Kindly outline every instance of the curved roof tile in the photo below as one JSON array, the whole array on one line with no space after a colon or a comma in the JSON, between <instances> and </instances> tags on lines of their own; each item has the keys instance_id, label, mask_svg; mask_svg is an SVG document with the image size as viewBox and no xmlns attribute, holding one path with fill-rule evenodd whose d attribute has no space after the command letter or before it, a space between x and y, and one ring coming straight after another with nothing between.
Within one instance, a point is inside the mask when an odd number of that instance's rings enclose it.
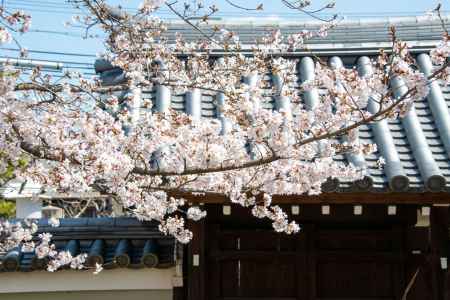
<instances>
[{"instance_id":1,"label":"curved roof tile","mask_svg":"<svg viewBox=\"0 0 450 300\"><path fill-rule=\"evenodd\" d=\"M39 220L37 234L47 232L53 235L52 241L59 251L63 250L68 251L74 256L83 253L88 254L87 266L93 267L97 263L104 264L104 269L121 268L166 268L174 265L175 242L173 238L164 235L159 231L156 223L148 222L141 222L133 218L83 218L69 219L60 219L60 227L52 227L48 225L48 220L44 219ZM0 272L24 271L45 270L47 259L38 259L34 253L22 252L17 248L11 250L0 258Z\"/></svg>"},{"instance_id":2,"label":"curved roof tile","mask_svg":"<svg viewBox=\"0 0 450 300\"><path fill-rule=\"evenodd\" d=\"M359 128L359 139L365 143L377 143L378 152L368 156L348 155L336 159L367 167L368 177L364 180L355 184L340 182L336 179L330 180L324 185L324 190L329 191L348 192L366 190L377 192L421 192L428 191L437 192L441 191L450 192L450 88L441 86L436 82L432 82L429 97L415 103L413 108L405 118L396 120L384 120ZM364 41L388 40L387 26L395 24L399 37L412 42L423 41L430 41L430 45L435 44L440 38L441 26L438 20L430 20L423 18L401 18L382 21L350 22L336 28L326 40L335 44L341 41L347 43L358 43ZM163 111L170 107L193 115L200 118L216 117L222 120L224 131L232 125L220 114L220 107L224 101L222 94L215 95L210 92L197 90L174 96L168 87L156 86L153 91L148 91L148 96L156 93L156 97L148 97L155 102L156 111ZM355 48L347 48L344 56L341 52L332 50L326 54L334 64L348 68L357 67L361 77L370 72L370 57L364 55L365 46L361 44ZM298 67L295 75L298 79L297 85L314 78L314 59L299 53L294 53L288 58L298 60ZM232 25L245 36L253 38L264 30L275 28L267 25L243 23ZM98 63L98 70L106 85L117 81L122 74L114 68L108 70L108 63ZM428 75L432 70L427 48L415 47L420 69ZM320 90L314 89L301 95L306 107L313 109L319 100ZM284 97L274 99L268 98L264 106L268 109L288 109L290 100ZM260 76L258 80L264 80L268 89L279 86L281 80L275 75L265 74ZM301 23L279 24L279 28L288 32L301 29ZM168 31L179 29L188 34L187 39L193 38L195 34L189 29L174 24ZM387 161L382 171L378 169L377 161L381 156ZM243 79L249 84L253 84L257 75ZM377 109L375 102L369 101L369 110L373 111ZM401 86L401 79L395 79L392 84ZM398 97L405 92L401 89L397 93ZM111 71L117 78L111 78Z\"/></svg>"}]
</instances>

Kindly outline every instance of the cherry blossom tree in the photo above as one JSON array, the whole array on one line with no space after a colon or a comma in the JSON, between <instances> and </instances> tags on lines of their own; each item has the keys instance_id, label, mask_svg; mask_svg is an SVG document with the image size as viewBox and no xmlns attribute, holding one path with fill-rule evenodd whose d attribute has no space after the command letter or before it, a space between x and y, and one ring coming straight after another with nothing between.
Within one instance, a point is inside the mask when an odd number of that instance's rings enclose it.
<instances>
[{"instance_id":1,"label":"cherry blossom tree","mask_svg":"<svg viewBox=\"0 0 450 300\"><path fill-rule=\"evenodd\" d=\"M18 157L27 158L27 167L14 169L14 177L29 180L62 192L84 192L95 191L113 198L130 214L141 220L159 221L161 231L184 243L191 241L192 234L185 226L185 218L198 221L207 214L196 206L188 207L185 199L200 195L205 197L219 195L250 209L255 217L270 219L276 231L291 234L301 230L297 223L288 220L287 215L279 206L272 204L272 195L320 194L323 183L334 178L354 181L364 177L366 170L334 160L334 156L346 153L370 153L377 150L375 145L361 143L357 137L358 127L384 119L402 117L414 102L427 96L429 83L436 80L448 83L450 75L447 58L450 50L449 37L443 25L443 39L431 53L436 72L429 76L418 71L414 57L409 54L407 44L397 39L395 29L391 27L392 49L380 52L378 58L366 62L366 72L359 75L358 70L325 64L311 52L310 62L315 68L315 76L298 86L294 85L297 60L284 58L286 53L308 49L308 40L314 37L324 37L329 29L339 25L339 18L322 19L316 13L332 8L333 2L317 9L308 1L279 1L289 8L323 21L323 26L317 30L284 35L278 30L270 31L263 37L255 40L248 57L242 54L243 47L237 34L224 27L215 28L212 35L202 30L219 8L209 1L186 1L143 0L136 13L132 14L119 7L111 7L106 0L70 0L73 4L88 11L90 16L74 19L90 30L96 26L106 33L104 59L121 68L126 76L126 83L105 88L98 78L86 78L77 73L67 73L64 79L56 81L37 68L25 80L18 69L5 65L0 78L0 146L3 155L13 162ZM209 119L177 112L171 108L156 106L141 95L144 90L154 90L158 93L186 93L190 98L203 91L214 93L219 117ZM178 33L175 42L167 40L167 21L158 17L158 10L164 5L202 37L199 41L187 40ZM83 257L72 258L53 250L49 236L43 235L36 251L40 256L53 256L50 271L72 262L77 269L83 262ZM12 41L11 27L21 23L19 31L26 31L30 18L23 13L7 14L1 10L4 25L0 29L0 42ZM308 105L302 99L302 94L315 93L320 89L319 102ZM274 74L274 87L267 91L261 78L266 73ZM408 90L399 97L392 80L400 81ZM262 4L251 9L231 0L228 4L246 10L264 10ZM264 109L264 103L275 98L279 110ZM128 96L120 98L114 96L114 91L128 91ZM29 241L26 233L16 241ZM220 50L221 58L214 57L214 50ZM440 17L439 9L432 12Z\"/></svg>"}]
</instances>

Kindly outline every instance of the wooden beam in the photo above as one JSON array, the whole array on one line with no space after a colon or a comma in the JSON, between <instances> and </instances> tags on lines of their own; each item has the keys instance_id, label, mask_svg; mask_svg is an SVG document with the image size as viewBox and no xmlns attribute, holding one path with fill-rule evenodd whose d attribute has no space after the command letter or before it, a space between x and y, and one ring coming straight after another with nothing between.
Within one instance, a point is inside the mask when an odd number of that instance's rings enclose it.
<instances>
[{"instance_id":1,"label":"wooden beam","mask_svg":"<svg viewBox=\"0 0 450 300\"><path fill-rule=\"evenodd\" d=\"M397 214L392 216L388 215L387 210L387 205L369 204L363 206L363 214L354 216L354 206L345 204L339 205L334 204L330 205L330 215L322 215L322 205L310 204L300 205L299 214L293 214L291 210L292 205L286 204L278 205L288 214L289 220L295 220L302 226L306 223L329 224L333 223L348 224L359 226L369 223L373 225L401 223L413 226L417 223L417 205L397 205ZM230 224L242 224L243 228L251 223L255 226L267 226L271 229L271 224L269 220L265 219L260 219L252 217L251 209L243 207L238 204L231 204L232 214L228 216L222 215L222 204L207 204L204 209L207 210L207 223Z\"/></svg>"},{"instance_id":2,"label":"wooden beam","mask_svg":"<svg viewBox=\"0 0 450 300\"><path fill-rule=\"evenodd\" d=\"M441 258L448 256L449 250L449 207L440 207L434 206L431 208L430 225L430 236L431 240L430 259L432 274L432 300L448 300L448 287L447 283L448 269L442 269L441 262Z\"/></svg>"},{"instance_id":3,"label":"wooden beam","mask_svg":"<svg viewBox=\"0 0 450 300\"><path fill-rule=\"evenodd\" d=\"M441 204L450 204L450 193L433 193L429 192L419 193L386 193L364 192L358 192L356 193L324 193L317 195L277 195L273 196L273 203L280 204L399 204L397 205L406 204L426 205ZM230 203L229 199L224 195L213 193L208 193L204 195L193 195L189 193L183 193L171 193L171 196L182 197L192 203L219 204L223 204Z\"/></svg>"}]
</instances>

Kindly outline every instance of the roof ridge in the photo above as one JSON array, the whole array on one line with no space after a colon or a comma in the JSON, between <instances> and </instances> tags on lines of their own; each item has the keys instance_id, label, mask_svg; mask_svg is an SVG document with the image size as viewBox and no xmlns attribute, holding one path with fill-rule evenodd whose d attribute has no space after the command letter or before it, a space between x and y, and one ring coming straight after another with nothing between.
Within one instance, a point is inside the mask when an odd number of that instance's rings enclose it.
<instances>
[{"instance_id":1,"label":"roof ridge","mask_svg":"<svg viewBox=\"0 0 450 300\"><path fill-rule=\"evenodd\" d=\"M275 16L270 17L245 17L229 18L217 20L214 19L209 21L207 26L213 25L244 26L272 26L276 27L293 26L299 26L303 27L314 26L319 26L325 24L325 22L318 20L290 20ZM382 25L405 24L433 24L440 23L440 19L436 16L417 15L415 16L398 16L376 17L353 19L345 19L338 22L339 26L356 26L373 25L377 24ZM186 23L181 20L168 21L168 26L185 25ZM442 16L444 21L450 21L450 14L446 14Z\"/></svg>"}]
</instances>

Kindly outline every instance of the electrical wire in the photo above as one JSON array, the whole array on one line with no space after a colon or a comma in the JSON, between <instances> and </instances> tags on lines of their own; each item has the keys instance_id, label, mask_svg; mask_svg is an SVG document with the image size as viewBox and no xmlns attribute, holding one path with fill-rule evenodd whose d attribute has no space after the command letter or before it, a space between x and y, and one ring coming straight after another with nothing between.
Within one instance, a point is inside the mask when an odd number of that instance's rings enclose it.
<instances>
[{"instance_id":1,"label":"electrical wire","mask_svg":"<svg viewBox=\"0 0 450 300\"><path fill-rule=\"evenodd\" d=\"M70 61L59 60L37 59L31 58L27 58L23 60L26 61L30 61L30 63L33 61L45 62L47 63L62 64L62 69L71 70L82 70L93 71L94 69L93 63L86 63ZM13 57L3 56L4 57L0 57L1 59L5 59L13 61L17 59L18 58ZM61 70L51 70L51 69L48 71L52 72L56 71L57 72L61 72ZM30 67L23 66L25 67L18 67L26 69ZM48 69L44 67L44 69L46 69L47 70Z\"/></svg>"},{"instance_id":2,"label":"electrical wire","mask_svg":"<svg viewBox=\"0 0 450 300\"><path fill-rule=\"evenodd\" d=\"M56 55L68 56L87 57L91 57L95 58L98 56L94 54L77 53L63 52L48 51L36 50L28 50L29 53L43 54ZM5 50L9 51L20 52L20 50L19 49L11 48L0 48L0 50Z\"/></svg>"},{"instance_id":3,"label":"electrical wire","mask_svg":"<svg viewBox=\"0 0 450 300\"><path fill-rule=\"evenodd\" d=\"M8 0L6 4L8 8L25 10L32 14L38 12L49 14L62 14L66 15L83 14L84 12L65 2L46 0L42 1L24 0ZM353 12L343 13L341 14L351 17L387 17L395 15L415 15L422 14L424 12L412 11L388 12ZM97 56L93 54L79 53L72 53L53 51L28 50L29 53L34 54L48 56L63 56L85 58L96 58ZM29 32L43 34L69 36L79 38L83 38L83 34L69 31L50 30L46 29L32 28ZM245 16L265 16L287 17L303 18L299 13L291 12L260 12L245 12ZM49 62L57 62L64 63L66 68L92 70L92 63L77 62L68 60L54 60L50 59ZM242 17L242 12L219 12L214 16L221 17ZM163 16L171 14L168 10L158 10L158 15ZM5 48L0 48L2 50L19 52L19 49ZM129 11L136 11L138 10L128 7L123 8ZM165 17L168 20L177 19ZM328 14L320 14L324 16L328 16ZM443 11L444 14L450 11ZM83 28L81 25L76 28Z\"/></svg>"},{"instance_id":4,"label":"electrical wire","mask_svg":"<svg viewBox=\"0 0 450 300\"><path fill-rule=\"evenodd\" d=\"M31 11L55 13L68 14L68 15L73 14L80 13L80 10L74 7L69 4L46 1L46 2L39 1L39 2L27 0L9 0L9 3L14 4L11 7L23 9L30 8ZM342 15L354 17L379 17L402 16L410 16L423 15L424 11L401 11L391 12L393 11L371 12L364 11L356 12L344 12L339 13ZM300 18L303 16L297 12L275 11L266 12L262 11L263 12L245 12L246 15L267 17L275 15L281 17L293 17ZM234 16L237 17L242 16L242 13L237 11L223 12L219 12L214 16L230 17ZM156 14L162 16L173 15L169 10L160 8ZM122 7L122 9L131 12L136 12L137 9L129 7ZM325 17L335 15L330 13L317 14ZM449 13L450 10L443 10L442 13Z\"/></svg>"},{"instance_id":5,"label":"electrical wire","mask_svg":"<svg viewBox=\"0 0 450 300\"><path fill-rule=\"evenodd\" d=\"M66 31L67 32L60 31L44 30L36 29L30 29L28 32L38 33L51 34L69 36L74 37L83 38L83 35L81 34L77 34L73 32L70 32Z\"/></svg>"}]
</instances>

